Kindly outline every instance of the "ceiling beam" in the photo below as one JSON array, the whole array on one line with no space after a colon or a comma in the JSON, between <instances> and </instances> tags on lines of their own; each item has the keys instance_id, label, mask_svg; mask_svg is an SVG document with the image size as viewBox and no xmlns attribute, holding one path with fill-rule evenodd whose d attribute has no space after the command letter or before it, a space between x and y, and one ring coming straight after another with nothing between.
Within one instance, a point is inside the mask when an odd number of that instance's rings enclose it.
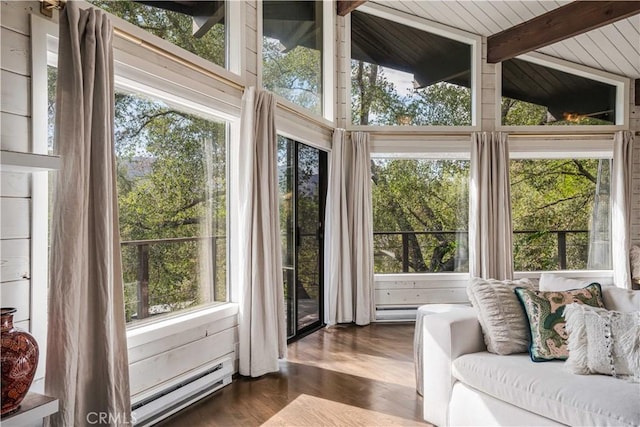
<instances>
[{"instance_id":1,"label":"ceiling beam","mask_svg":"<svg viewBox=\"0 0 640 427\"><path fill-rule=\"evenodd\" d=\"M337 0L337 14L340 16L345 16L354 10L359 6L367 2L364 0L356 0L352 1L346 0Z\"/></svg>"},{"instance_id":2,"label":"ceiling beam","mask_svg":"<svg viewBox=\"0 0 640 427\"><path fill-rule=\"evenodd\" d=\"M488 37L487 59L489 63L497 63L540 48L640 13L640 1L574 1L544 14L495 34Z\"/></svg>"}]
</instances>

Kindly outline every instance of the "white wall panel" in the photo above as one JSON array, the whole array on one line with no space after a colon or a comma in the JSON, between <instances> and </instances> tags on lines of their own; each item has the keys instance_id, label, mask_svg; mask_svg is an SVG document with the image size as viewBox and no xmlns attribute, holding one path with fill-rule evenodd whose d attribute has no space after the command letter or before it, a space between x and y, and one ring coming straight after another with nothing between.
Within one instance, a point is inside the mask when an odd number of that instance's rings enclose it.
<instances>
[{"instance_id":1,"label":"white wall panel","mask_svg":"<svg viewBox=\"0 0 640 427\"><path fill-rule=\"evenodd\" d=\"M237 327L233 327L191 343L134 363L130 363L130 387L132 396L143 392L151 387L155 387L194 368L234 352L235 344L238 340L238 334Z\"/></svg>"},{"instance_id":2,"label":"white wall panel","mask_svg":"<svg viewBox=\"0 0 640 427\"><path fill-rule=\"evenodd\" d=\"M0 241L0 282L5 282L23 280L30 278L30 241L27 239L21 239L19 240L4 240ZM5 303L3 294L3 304Z\"/></svg>"},{"instance_id":3,"label":"white wall panel","mask_svg":"<svg viewBox=\"0 0 640 427\"><path fill-rule=\"evenodd\" d=\"M24 35L8 29L2 28L0 31L0 39L4 45L0 55L0 64L2 69L23 75L30 75L30 38Z\"/></svg>"},{"instance_id":4,"label":"white wall panel","mask_svg":"<svg viewBox=\"0 0 640 427\"><path fill-rule=\"evenodd\" d=\"M0 94L0 108L2 112L6 112L24 116L29 116L31 113L31 86L30 78L25 76L2 70L0 78L0 85L1 89Z\"/></svg>"},{"instance_id":5,"label":"white wall panel","mask_svg":"<svg viewBox=\"0 0 640 427\"><path fill-rule=\"evenodd\" d=\"M23 152L28 152L31 145L31 119L25 116L7 113L0 113L0 149Z\"/></svg>"},{"instance_id":6,"label":"white wall panel","mask_svg":"<svg viewBox=\"0 0 640 427\"><path fill-rule=\"evenodd\" d=\"M17 309L16 313L14 315L14 322L21 322L29 319L30 295L30 283L28 280L0 283L1 299L2 307L13 307Z\"/></svg>"},{"instance_id":7,"label":"white wall panel","mask_svg":"<svg viewBox=\"0 0 640 427\"><path fill-rule=\"evenodd\" d=\"M7 172L0 172L0 196L5 197L17 197L26 198L31 196L31 189L30 185L31 181L31 174Z\"/></svg>"},{"instance_id":8,"label":"white wall panel","mask_svg":"<svg viewBox=\"0 0 640 427\"><path fill-rule=\"evenodd\" d=\"M2 198L0 201L0 238L5 239L20 239L29 238L30 234L30 202L28 199L10 198Z\"/></svg>"}]
</instances>

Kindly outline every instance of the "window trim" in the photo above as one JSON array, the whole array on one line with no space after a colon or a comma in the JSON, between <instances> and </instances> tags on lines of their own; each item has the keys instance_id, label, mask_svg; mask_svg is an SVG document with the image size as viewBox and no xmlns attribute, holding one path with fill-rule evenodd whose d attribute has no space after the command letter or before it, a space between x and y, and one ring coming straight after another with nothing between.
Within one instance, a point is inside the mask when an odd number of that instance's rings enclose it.
<instances>
[{"instance_id":1,"label":"window trim","mask_svg":"<svg viewBox=\"0 0 640 427\"><path fill-rule=\"evenodd\" d=\"M346 120L345 127L347 131L391 132L398 131L414 133L465 132L480 131L482 120L481 90L482 78L482 37L478 35L412 15L374 3L367 3L357 8L358 11L408 26L467 44L471 45L471 125L461 126L438 126L386 125L382 126L368 125L352 125L351 118L351 16L349 15L345 18L344 53L341 63L341 72L344 76L345 93L344 116Z\"/></svg>"},{"instance_id":2,"label":"window trim","mask_svg":"<svg viewBox=\"0 0 640 427\"><path fill-rule=\"evenodd\" d=\"M539 132L551 134L564 133L587 133L597 131L629 130L630 79L622 76L567 61L536 52L531 52L515 58L592 80L608 84L616 87L616 125L584 125L562 126L551 126L535 125L531 126L517 125L503 125L501 121L502 86L502 63L496 64L494 109L496 130L508 132Z\"/></svg>"}]
</instances>

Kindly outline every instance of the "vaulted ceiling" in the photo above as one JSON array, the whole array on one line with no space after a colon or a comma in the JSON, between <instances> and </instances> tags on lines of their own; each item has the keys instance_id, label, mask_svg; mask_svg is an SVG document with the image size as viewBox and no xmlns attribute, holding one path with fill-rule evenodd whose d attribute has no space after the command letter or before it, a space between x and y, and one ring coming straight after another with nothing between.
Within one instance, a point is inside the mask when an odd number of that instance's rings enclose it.
<instances>
[{"instance_id":1,"label":"vaulted ceiling","mask_svg":"<svg viewBox=\"0 0 640 427\"><path fill-rule=\"evenodd\" d=\"M416 1L393 0L372 0L371 2L480 35L490 36L571 2L550 0L538 1L459 1L420 0ZM548 55L632 78L640 78L640 14L631 17L553 44L536 50Z\"/></svg>"}]
</instances>

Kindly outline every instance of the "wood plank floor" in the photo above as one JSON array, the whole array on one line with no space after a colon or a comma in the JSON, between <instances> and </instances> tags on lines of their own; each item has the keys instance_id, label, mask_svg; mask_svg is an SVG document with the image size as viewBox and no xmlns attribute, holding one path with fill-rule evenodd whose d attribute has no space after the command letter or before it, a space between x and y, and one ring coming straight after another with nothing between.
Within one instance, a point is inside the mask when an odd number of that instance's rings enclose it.
<instances>
[{"instance_id":1,"label":"wood plank floor","mask_svg":"<svg viewBox=\"0 0 640 427\"><path fill-rule=\"evenodd\" d=\"M287 360L281 362L280 373L269 374L257 379L237 378L232 384L159 424L163 427L258 426L273 418L269 425L309 426L316 425L427 425L422 420L422 399L415 391L413 356L413 324L374 324L366 327L341 326L316 332L290 345Z\"/></svg>"}]
</instances>

